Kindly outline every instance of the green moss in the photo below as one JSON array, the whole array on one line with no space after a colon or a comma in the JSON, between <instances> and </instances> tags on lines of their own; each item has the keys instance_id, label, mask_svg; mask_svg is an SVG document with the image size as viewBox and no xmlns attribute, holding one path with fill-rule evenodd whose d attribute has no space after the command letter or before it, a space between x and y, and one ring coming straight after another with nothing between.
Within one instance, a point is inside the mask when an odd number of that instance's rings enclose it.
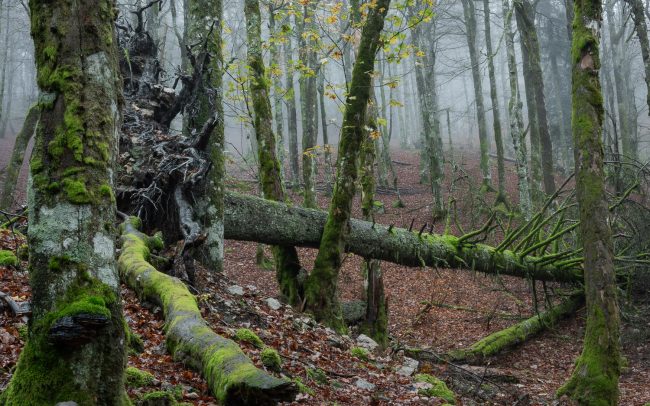
<instances>
[{"instance_id":1,"label":"green moss","mask_svg":"<svg viewBox=\"0 0 650 406\"><path fill-rule=\"evenodd\" d=\"M83 181L67 178L63 180L63 187L69 201L74 204L86 204L92 202L92 196L86 187L86 185Z\"/></svg>"},{"instance_id":2,"label":"green moss","mask_svg":"<svg viewBox=\"0 0 650 406\"><path fill-rule=\"evenodd\" d=\"M436 397L455 404L455 394L447 386L444 381L441 380L428 374L417 374L414 379L418 382L425 382L434 385L430 388L426 389L422 389L418 392L421 394L430 397Z\"/></svg>"},{"instance_id":3,"label":"green moss","mask_svg":"<svg viewBox=\"0 0 650 406\"><path fill-rule=\"evenodd\" d=\"M28 335L28 326L25 324L23 324L19 326L18 330L20 339L24 341L27 341Z\"/></svg>"},{"instance_id":4,"label":"green moss","mask_svg":"<svg viewBox=\"0 0 650 406\"><path fill-rule=\"evenodd\" d=\"M170 392L166 391L152 391L141 396L139 400L135 403L139 406L158 406L162 405L167 406L175 406L178 404L176 399L174 395Z\"/></svg>"},{"instance_id":5,"label":"green moss","mask_svg":"<svg viewBox=\"0 0 650 406\"><path fill-rule=\"evenodd\" d=\"M294 378L293 381L296 385L300 393L312 395L312 396L316 394L315 393L313 389L312 389L308 386L304 384L300 378Z\"/></svg>"},{"instance_id":6,"label":"green moss","mask_svg":"<svg viewBox=\"0 0 650 406\"><path fill-rule=\"evenodd\" d=\"M267 347L262 350L260 355L263 365L269 369L277 371L281 369L282 363L281 357L275 349Z\"/></svg>"},{"instance_id":7,"label":"green moss","mask_svg":"<svg viewBox=\"0 0 650 406\"><path fill-rule=\"evenodd\" d=\"M12 251L6 250L0 250L0 266L17 266L19 265L19 261Z\"/></svg>"},{"instance_id":8,"label":"green moss","mask_svg":"<svg viewBox=\"0 0 650 406\"><path fill-rule=\"evenodd\" d=\"M264 347L264 343L254 332L249 329L245 328L239 328L235 334L235 338L237 341L250 343L251 344L258 348Z\"/></svg>"},{"instance_id":9,"label":"green moss","mask_svg":"<svg viewBox=\"0 0 650 406\"><path fill-rule=\"evenodd\" d=\"M146 371L141 370L134 367L127 367L125 370L125 382L128 387L135 388L139 388L151 385L155 380L154 376L150 373Z\"/></svg>"},{"instance_id":10,"label":"green moss","mask_svg":"<svg viewBox=\"0 0 650 406\"><path fill-rule=\"evenodd\" d=\"M359 347L352 347L350 350L351 355L359 359L364 361L368 361L369 359L369 352L365 348Z\"/></svg>"},{"instance_id":11,"label":"green moss","mask_svg":"<svg viewBox=\"0 0 650 406\"><path fill-rule=\"evenodd\" d=\"M328 378L326 374L322 369L318 368L306 368L306 373L309 378L313 381L320 385L324 385L328 383Z\"/></svg>"},{"instance_id":12,"label":"green moss","mask_svg":"<svg viewBox=\"0 0 650 406\"><path fill-rule=\"evenodd\" d=\"M144 344L141 336L131 330L125 322L125 333L127 345L129 349L129 354L138 354L144 352Z\"/></svg>"}]
</instances>

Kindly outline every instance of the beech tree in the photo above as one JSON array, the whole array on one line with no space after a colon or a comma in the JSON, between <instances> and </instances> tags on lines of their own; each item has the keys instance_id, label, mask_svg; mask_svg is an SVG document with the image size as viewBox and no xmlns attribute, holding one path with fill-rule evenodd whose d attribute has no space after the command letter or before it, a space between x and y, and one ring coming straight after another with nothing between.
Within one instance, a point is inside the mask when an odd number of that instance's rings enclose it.
<instances>
[{"instance_id":1,"label":"beech tree","mask_svg":"<svg viewBox=\"0 0 650 406\"><path fill-rule=\"evenodd\" d=\"M599 78L600 61L599 54L599 44L602 19L602 6L600 0L574 0L573 39L571 61L573 65L572 78L573 83L572 100L573 105L572 128L575 149L576 179L576 189L580 215L580 234L584 251L584 276L587 319L582 353L577 360L571 378L557 393L569 395L581 404L592 405L616 405L618 398L618 383L621 367L619 332L620 325L616 281L613 263L613 245L610 227L608 222L609 210L605 194L602 135L603 109Z\"/></svg>"},{"instance_id":2,"label":"beech tree","mask_svg":"<svg viewBox=\"0 0 650 406\"><path fill-rule=\"evenodd\" d=\"M123 374L125 363L125 323L122 313L114 248L116 211L113 184L122 103L114 34L115 4L113 0L52 1L47 3L33 0L30 4L32 31L35 46L39 88L42 92L39 104L40 120L36 130L36 141L30 165L31 183L29 194L29 250L32 297L28 339L9 387L0 397L0 405L45 404L72 401L78 404L130 404L124 389Z\"/></svg>"}]
</instances>

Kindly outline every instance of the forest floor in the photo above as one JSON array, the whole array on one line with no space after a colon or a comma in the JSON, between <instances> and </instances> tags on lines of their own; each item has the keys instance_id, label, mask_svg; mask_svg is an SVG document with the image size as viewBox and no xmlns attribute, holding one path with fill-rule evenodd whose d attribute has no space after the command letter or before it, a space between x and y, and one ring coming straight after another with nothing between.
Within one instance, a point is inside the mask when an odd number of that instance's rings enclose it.
<instances>
[{"instance_id":1,"label":"forest floor","mask_svg":"<svg viewBox=\"0 0 650 406\"><path fill-rule=\"evenodd\" d=\"M278 350L283 360L283 375L301 379L313 392L300 394L295 404L328 404L351 405L384 404L443 404L442 400L419 395L422 384L397 372L405 362L401 352L372 353L367 361L352 356L349 349L356 346L354 328L346 337L340 337L284 305L274 311L267 300L278 296L274 272L257 265L255 259L257 243L227 241L225 249L225 273L219 277L202 269L201 275L203 290L198 299L203 315L217 333L231 338L239 327L251 328L268 345ZM382 262L389 313L389 330L394 343L430 349L438 353L467 346L481 338L533 315L533 296L528 282L517 278L487 276L466 270L410 268ZM554 393L570 374L575 359L580 353L584 328L584 313L582 309L573 317L507 353L493 358L483 367L464 367L462 374L482 377L479 385L458 385L458 369L449 365L420 365L420 370L444 378L455 392L460 405L489 404L570 404L565 400L555 400ZM156 378L148 387L128 389L133 398L146 391L167 390L175 393L179 400L198 405L216 404L199 375L171 359L164 345L162 312L159 307L140 302L130 290L123 288L125 315L130 328L144 339L144 352L129 355L129 365L151 372ZM650 400L650 300L633 294L623 305L622 345L627 362L621 377L621 405L643 405ZM385 213L375 215L378 223L418 229L431 218L430 193L427 186L419 183L417 152L397 150L392 153L404 208L394 208L395 192L381 187L376 199L383 202ZM480 228L485 215L484 206L490 203L476 198L480 179L476 153L457 149L454 157L458 165L455 171L447 164L446 199L451 195L457 202L458 221L452 228L454 233ZM8 382L23 344L25 316L16 317L0 304L0 392ZM341 271L339 285L342 301L360 300L363 292L360 258L348 254ZM17 269L0 267L0 289L19 301L28 301L30 296L26 264ZM229 188L254 193L254 174L240 160L229 162ZM25 241L5 231L0 236L0 249L13 249ZM516 177L513 166L507 165L507 190L512 202L516 202ZM309 269L316 255L316 249L299 249L302 265ZM243 349L260 368L259 350L244 344ZM318 194L320 207L326 208L330 200L323 189ZM433 226L438 234L445 228L443 220ZM360 217L359 204L354 204L354 217ZM426 310L424 302L433 303ZM536 291L544 291L540 283ZM559 286L547 286L551 291Z\"/></svg>"}]
</instances>

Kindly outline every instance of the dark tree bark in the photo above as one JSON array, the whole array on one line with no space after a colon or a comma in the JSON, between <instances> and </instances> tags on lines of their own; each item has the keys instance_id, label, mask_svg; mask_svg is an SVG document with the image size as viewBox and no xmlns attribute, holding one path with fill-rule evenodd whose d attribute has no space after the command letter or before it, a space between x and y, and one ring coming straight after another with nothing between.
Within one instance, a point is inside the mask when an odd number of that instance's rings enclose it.
<instances>
[{"instance_id":1,"label":"dark tree bark","mask_svg":"<svg viewBox=\"0 0 650 406\"><path fill-rule=\"evenodd\" d=\"M124 321L119 293L119 280L116 268L114 246L115 201L113 187L121 107L121 89L113 28L116 6L113 0L47 1L31 0L30 5L39 87L41 91L40 116L30 168L32 181L29 193L29 232L30 282L32 297L28 340L10 384L0 397L1 405L48 404L71 401L84 405L130 405L124 389L123 372L126 360Z\"/></svg>"},{"instance_id":2,"label":"dark tree bark","mask_svg":"<svg viewBox=\"0 0 650 406\"><path fill-rule=\"evenodd\" d=\"M602 6L600 0L576 0L574 5L575 15L573 23L574 32L571 61L573 65L573 110L572 127L575 149L576 179L576 190L580 213L580 233L584 251L584 276L587 320L582 353L576 362L573 374L567 383L559 390L559 394L567 394L582 404L616 405L619 393L618 386L621 364L619 336L620 321L616 295L617 289L613 264L613 245L610 227L608 223L609 211L605 193L602 136L603 109L599 78L599 42L602 20Z\"/></svg>"},{"instance_id":3,"label":"dark tree bark","mask_svg":"<svg viewBox=\"0 0 650 406\"><path fill-rule=\"evenodd\" d=\"M635 28L640 44L645 73L645 79L647 91L647 97L646 101L649 108L648 114L650 115L650 47L643 3L639 0L625 0L630 6L632 10L632 15L634 22Z\"/></svg>"},{"instance_id":4,"label":"dark tree bark","mask_svg":"<svg viewBox=\"0 0 650 406\"><path fill-rule=\"evenodd\" d=\"M337 281L349 223L351 207L356 188L355 184L358 174L358 158L361 144L365 133L364 128L366 121L366 109L370 94L371 80L370 72L374 70L375 57L379 44L379 38L391 0L379 0L375 8L370 11L362 31L360 44L352 74L352 79L344 115L337 162L337 174L327 220L314 267L307 280L305 291L307 309L315 313L316 318L339 330L345 329L337 296Z\"/></svg>"}]
</instances>

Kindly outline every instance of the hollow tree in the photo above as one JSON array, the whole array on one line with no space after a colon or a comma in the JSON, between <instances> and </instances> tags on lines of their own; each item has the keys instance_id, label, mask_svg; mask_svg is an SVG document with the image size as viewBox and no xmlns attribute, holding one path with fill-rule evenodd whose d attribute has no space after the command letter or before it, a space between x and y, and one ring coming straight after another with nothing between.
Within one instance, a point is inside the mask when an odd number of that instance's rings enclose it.
<instances>
[{"instance_id":1,"label":"hollow tree","mask_svg":"<svg viewBox=\"0 0 650 406\"><path fill-rule=\"evenodd\" d=\"M599 42L602 17L602 6L600 0L575 0L574 7L572 57L572 100L573 106L572 127L575 149L576 189L580 212L580 233L584 250L584 276L587 318L582 354L577 359L573 374L567 383L559 390L559 394L568 394L581 404L616 405L618 397L618 380L620 373L619 313L616 296L617 289L613 263L613 246L611 232L608 222L609 212L605 194L602 135L603 108L599 79Z\"/></svg>"},{"instance_id":2,"label":"hollow tree","mask_svg":"<svg viewBox=\"0 0 650 406\"><path fill-rule=\"evenodd\" d=\"M78 404L130 404L124 389L123 372L125 364L125 334L114 248L115 199L113 192L113 178L118 140L121 102L121 83L119 79L113 24L115 17L115 2L111 0L54 1L44 2L34 0L29 3L38 74L37 79L41 91L40 116L30 168L31 180L28 201L30 213L29 228L30 285L32 290L32 316L29 323L29 335L10 385L0 397L1 405L46 404L72 401Z\"/></svg>"},{"instance_id":3,"label":"hollow tree","mask_svg":"<svg viewBox=\"0 0 650 406\"><path fill-rule=\"evenodd\" d=\"M337 161L337 174L326 223L313 269L306 282L305 290L306 306L320 320L339 330L345 329L337 296L337 280L347 232L352 202L356 191L355 183L358 175L358 160L360 148L365 133L364 128L366 121L366 108L369 98L376 53L380 42L380 35L391 0L378 0L376 6L370 10L362 31L358 52L352 74L350 89L346 102Z\"/></svg>"},{"instance_id":4,"label":"hollow tree","mask_svg":"<svg viewBox=\"0 0 650 406\"><path fill-rule=\"evenodd\" d=\"M281 165L276 153L276 136L273 131L273 123L271 107L269 96L269 87L263 60L261 32L261 16L258 0L246 0L244 7L246 22L248 45L249 88L254 112L254 125L258 149L259 173L263 195L267 199L278 201L285 201L285 193L281 175ZM273 246L277 279L282 293L292 305L298 305L302 299L302 288L298 282L298 274L300 270L300 265L296 248L291 246Z\"/></svg>"}]
</instances>

